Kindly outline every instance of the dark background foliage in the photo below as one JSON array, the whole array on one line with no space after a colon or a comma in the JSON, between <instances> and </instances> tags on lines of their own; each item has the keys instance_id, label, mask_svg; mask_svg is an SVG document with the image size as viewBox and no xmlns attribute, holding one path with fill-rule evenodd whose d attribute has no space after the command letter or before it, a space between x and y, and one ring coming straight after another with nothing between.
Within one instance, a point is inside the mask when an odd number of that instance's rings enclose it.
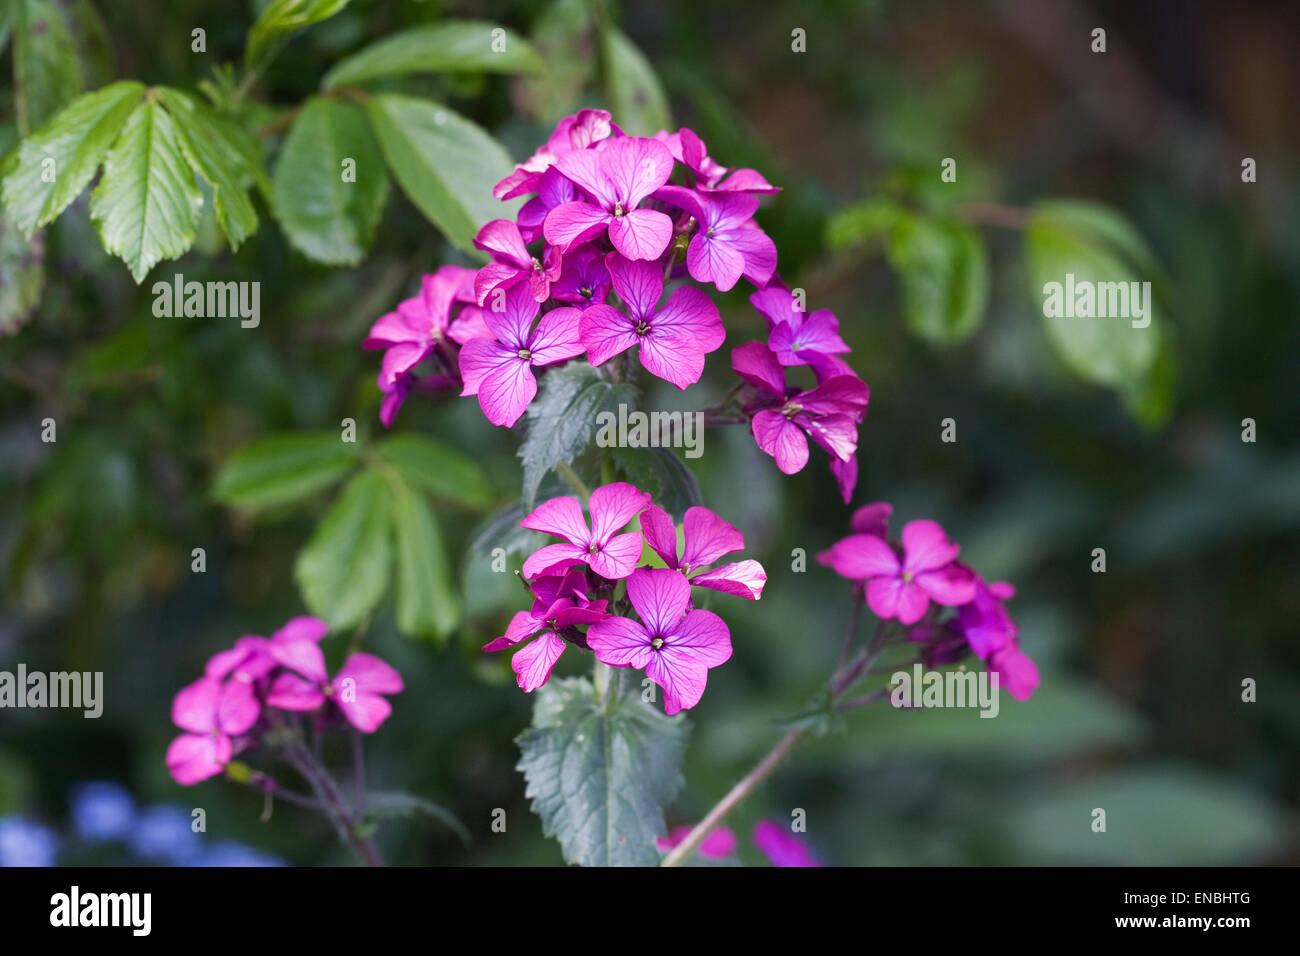
<instances>
[{"instance_id":1,"label":"dark background foliage","mask_svg":"<svg viewBox=\"0 0 1300 956\"><path fill-rule=\"evenodd\" d=\"M697 130L724 164L756 167L785 189L757 217L779 246L781 276L839 315L855 367L872 388L854 505L888 498L900 519L937 518L986 577L1013 580L1023 644L1044 672L1036 697L986 722L970 712L899 716L885 707L856 713L800 752L732 820L744 835L756 820L805 808L814 851L833 864L1296 862L1300 773L1300 546L1300 197L1296 175L1297 14L1293 4L876 2L628 4L611 13L659 72L677 123ZM139 285L100 248L81 200L44 233L45 289L34 315L0 343L0 666L104 671L107 708L96 722L72 712L0 712L0 811L64 826L69 788L84 779L119 779L141 799L207 809L209 835L235 838L301 864L345 861L324 821L284 804L263 824L260 797L216 780L185 791L164 770L171 695L239 634L270 632L302 608L292 564L325 504L255 522L212 501L213 476L238 446L275 431L336 428L346 416L377 437L377 356L358 347L368 325L442 262L469 263L394 189L368 256L355 269L316 266L291 249L262 203L258 235L233 255L213 236ZM1046 196L1097 199L1122 211L1151 244L1167 276L1164 313L1177 362L1166 413L1138 420L1119 393L1079 380L1050 349L1016 229L980 226L993 270L989 304L972 336L940 347L905 328L898 271L869 243L833 249L827 226L838 213L904 184L912 202L929 203L944 156L958 158L960 198L1020 208ZM474 831L472 846L423 821L388 825L378 839L394 863L557 864L561 856L526 806L514 739L531 714L504 661L480 653L520 600L466 545L484 513L439 511L465 589L466 620L445 647L399 635L388 600L365 629L364 644L400 668L408 687L369 749L374 781L446 804ZM796 477L782 477L742 429L711 428L698 469L705 501L738 526L771 576L761 604L718 598L737 651L694 712L684 792L670 822L693 822L773 742L783 719L806 707L835 660L850 601L846 584L818 565L792 572L792 549L815 553L846 532L848 515L819 456ZM315 90L325 70L368 40L442 14L490 18L533 38L549 65L544 83L499 76L418 77L399 85L437 98L492 131L522 160L571 106L602 104L593 50L537 37L550 4L359 2L294 38L251 95L268 122ZM253 10L215 1L101 3L109 50L94 86L118 76L192 89L219 62L239 59ZM434 435L480 461L500 507L519 495L518 436L487 425L473 401L410 399L394 430ZM149 285L177 271L189 279L260 280L262 323L153 317ZM730 383L724 350L689 396L655 395L663 407L703 407ZM721 299L729 347L761 334L743 287ZM0 99L0 150L17 140L9 90ZM1087 51L1092 27L1107 28L1109 52ZM208 30L208 54L190 53L190 30ZM1090 832L1092 808L1108 810L1109 833ZM58 443L39 441L42 418L57 419ZM1258 183L1240 182L1244 156L1258 160ZM207 573L189 572L193 547L207 549ZM507 833L488 831L493 808L507 810ZM1258 703L1240 701L1245 677L1258 681ZM807 30L807 53L791 53L793 28ZM938 440L946 417L957 419L958 441ZM1107 549L1107 573L1089 570L1096 547ZM588 664L570 653L558 672L578 673ZM1256 420L1258 441L1242 442L1242 419Z\"/></svg>"}]
</instances>

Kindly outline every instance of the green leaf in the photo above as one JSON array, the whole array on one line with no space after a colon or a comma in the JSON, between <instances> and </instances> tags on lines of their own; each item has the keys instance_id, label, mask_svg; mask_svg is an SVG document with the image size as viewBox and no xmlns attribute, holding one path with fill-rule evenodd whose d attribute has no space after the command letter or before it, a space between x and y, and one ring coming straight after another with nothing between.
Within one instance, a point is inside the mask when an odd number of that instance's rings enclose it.
<instances>
[{"instance_id":1,"label":"green leaf","mask_svg":"<svg viewBox=\"0 0 1300 956\"><path fill-rule=\"evenodd\" d=\"M101 182L92 194L90 211L106 250L124 260L137 284L162 259L179 257L194 241L202 198L180 148L180 137L174 121L158 103L148 100L139 104L128 119L120 137L108 153Z\"/></svg>"},{"instance_id":2,"label":"green leaf","mask_svg":"<svg viewBox=\"0 0 1300 956\"><path fill-rule=\"evenodd\" d=\"M500 203L492 195L492 187L513 169L513 162L499 143L474 123L435 102L396 94L375 95L366 106L388 165L409 199L458 248L473 253L473 239L483 224L495 218L512 218L521 202Z\"/></svg>"},{"instance_id":3,"label":"green leaf","mask_svg":"<svg viewBox=\"0 0 1300 956\"><path fill-rule=\"evenodd\" d=\"M397 791L373 791L366 794L366 823L373 823L386 818L409 818L419 815L423 815L442 823L454 832L467 847L471 842L470 832L452 811L438 803L409 793Z\"/></svg>"},{"instance_id":4,"label":"green leaf","mask_svg":"<svg viewBox=\"0 0 1300 956\"><path fill-rule=\"evenodd\" d=\"M1077 200L1043 200L1034 204L1032 208L1034 214L1097 245L1108 246L1151 279L1156 278L1162 270L1150 246L1138 231L1120 212L1100 203Z\"/></svg>"},{"instance_id":5,"label":"green leaf","mask_svg":"<svg viewBox=\"0 0 1300 956\"><path fill-rule=\"evenodd\" d=\"M39 229L56 218L86 186L134 110L144 90L143 84L124 80L80 97L63 109L46 128L22 141L3 184L3 197L11 218L28 239Z\"/></svg>"},{"instance_id":6,"label":"green leaf","mask_svg":"<svg viewBox=\"0 0 1300 956\"><path fill-rule=\"evenodd\" d=\"M476 20L444 20L409 28L378 40L340 62L326 74L322 82L325 89L361 83L378 78L418 73L463 72L488 72L511 73L541 70L542 62L535 51L519 36L491 22Z\"/></svg>"},{"instance_id":7,"label":"green leaf","mask_svg":"<svg viewBox=\"0 0 1300 956\"><path fill-rule=\"evenodd\" d=\"M216 218L234 251L257 229L258 219L247 190L257 178L260 168L250 169L246 158L258 150L257 145L241 130L186 93L175 89L158 88L157 95L177 122L182 150L189 164L213 189Z\"/></svg>"},{"instance_id":8,"label":"green leaf","mask_svg":"<svg viewBox=\"0 0 1300 956\"><path fill-rule=\"evenodd\" d=\"M1122 397L1126 410L1142 426L1149 429L1156 429L1168 422L1174 411L1178 390L1178 371L1177 354L1168 331L1163 326L1157 327L1159 334L1156 357L1146 376L1122 389Z\"/></svg>"},{"instance_id":9,"label":"green leaf","mask_svg":"<svg viewBox=\"0 0 1300 956\"><path fill-rule=\"evenodd\" d=\"M272 0L263 10L249 31L245 55L245 69L259 69L275 56L293 32L332 17L348 5L349 0Z\"/></svg>"},{"instance_id":10,"label":"green leaf","mask_svg":"<svg viewBox=\"0 0 1300 956\"><path fill-rule=\"evenodd\" d=\"M346 475L358 460L357 444L342 441L337 431L271 435L255 441L234 453L224 464L214 479L213 497L219 502L240 508L251 509L271 507L301 500L333 484Z\"/></svg>"},{"instance_id":11,"label":"green leaf","mask_svg":"<svg viewBox=\"0 0 1300 956\"><path fill-rule=\"evenodd\" d=\"M967 338L978 328L988 301L990 278L986 252L979 234L969 226L954 222L939 222L904 214L894 223L887 246L887 255L900 278L905 323L911 332L934 344L951 344Z\"/></svg>"},{"instance_id":12,"label":"green leaf","mask_svg":"<svg viewBox=\"0 0 1300 956\"><path fill-rule=\"evenodd\" d=\"M334 629L347 629L358 625L373 609L383 595L388 582L392 555L390 524L392 518L391 487L382 475L366 469L354 476L326 512L309 541L296 559L295 576L305 603L312 613L328 621Z\"/></svg>"},{"instance_id":13,"label":"green leaf","mask_svg":"<svg viewBox=\"0 0 1300 956\"><path fill-rule=\"evenodd\" d=\"M1258 862L1275 852L1278 836L1286 827L1284 816L1276 805L1231 777L1213 777L1187 766L1173 764L1124 769L1098 777L1086 778L1028 796L1011 809L1003 823L1007 837L1034 863L1047 864L1134 866L1233 865ZM1093 832L1094 809L1105 809L1106 832Z\"/></svg>"},{"instance_id":14,"label":"green leaf","mask_svg":"<svg viewBox=\"0 0 1300 956\"><path fill-rule=\"evenodd\" d=\"M637 136L652 136L658 131L671 129L671 118L666 95L655 71L643 54L623 32L611 28L605 32L604 43L605 84L614 119L627 134Z\"/></svg>"},{"instance_id":15,"label":"green leaf","mask_svg":"<svg viewBox=\"0 0 1300 956\"><path fill-rule=\"evenodd\" d=\"M372 241L390 188L382 157L361 110L355 103L331 98L311 98L291 126L273 175L273 208L293 246L311 259L331 265L353 265L360 261ZM345 171L350 168L352 181L345 181Z\"/></svg>"},{"instance_id":16,"label":"green leaf","mask_svg":"<svg viewBox=\"0 0 1300 956\"><path fill-rule=\"evenodd\" d=\"M492 500L491 486L484 471L474 459L430 437L411 434L398 434L386 438L379 443L376 450L379 457L394 467L405 481L413 487L423 489L436 497L474 509L486 508Z\"/></svg>"},{"instance_id":17,"label":"green leaf","mask_svg":"<svg viewBox=\"0 0 1300 956\"><path fill-rule=\"evenodd\" d=\"M544 376L536 398L526 412L527 435L517 453L523 464L522 498L525 508L532 509L541 480L557 465L574 461L590 444L597 431L596 417L603 411L617 412L619 402L631 404L636 400L636 387L626 383L612 383L602 378L596 370L584 363L573 363L551 371Z\"/></svg>"},{"instance_id":18,"label":"green leaf","mask_svg":"<svg viewBox=\"0 0 1300 956\"><path fill-rule=\"evenodd\" d=\"M877 237L887 235L907 213L893 201L882 199L873 199L853 205L832 217L827 226L827 244L832 251L841 251L861 245Z\"/></svg>"},{"instance_id":19,"label":"green leaf","mask_svg":"<svg viewBox=\"0 0 1300 956\"><path fill-rule=\"evenodd\" d=\"M44 239L41 233L28 240L24 238L14 223L5 216L0 214L0 335L11 334L26 322L39 302L44 282Z\"/></svg>"},{"instance_id":20,"label":"green leaf","mask_svg":"<svg viewBox=\"0 0 1300 956\"><path fill-rule=\"evenodd\" d=\"M1081 377L1099 384L1121 388L1143 380L1156 358L1160 336L1154 303L1143 293L1150 325L1136 329L1128 317L1080 317L1065 314L1044 317L1049 340L1065 364ZM1033 212L1025 232L1026 254L1031 287L1031 302L1046 313L1049 282L1062 286L1061 300L1065 299L1067 275L1073 275L1076 290L1080 283L1127 283L1141 279L1131 265L1110 247L1098 243L1095 235L1086 235L1073 224L1059 222L1040 212Z\"/></svg>"},{"instance_id":21,"label":"green leaf","mask_svg":"<svg viewBox=\"0 0 1300 956\"><path fill-rule=\"evenodd\" d=\"M47 120L76 97L82 88L82 76L76 44L59 7L53 0L11 0L16 11L14 63L15 79L15 110L19 131L24 136L45 124Z\"/></svg>"},{"instance_id":22,"label":"green leaf","mask_svg":"<svg viewBox=\"0 0 1300 956\"><path fill-rule=\"evenodd\" d=\"M452 584L450 567L442 534L436 515L421 496L399 479L391 481L393 522L396 540L397 575L396 586L396 614L398 627L404 634L434 639L442 643L455 627L459 618L459 602Z\"/></svg>"},{"instance_id":23,"label":"green leaf","mask_svg":"<svg viewBox=\"0 0 1300 956\"><path fill-rule=\"evenodd\" d=\"M538 690L532 727L517 738L522 754L518 767L526 777L526 794L542 822L544 834L558 838L566 861L586 866L655 866L660 859L654 840L667 833L663 809L675 798L683 783L680 769L690 725L680 716L669 718L641 701L639 694L614 697L606 713L597 700L591 683L584 678L563 680L551 679Z\"/></svg>"},{"instance_id":24,"label":"green leaf","mask_svg":"<svg viewBox=\"0 0 1300 956\"><path fill-rule=\"evenodd\" d=\"M620 447L613 450L614 461L625 472L629 481L642 490L650 492L655 503L679 521L683 518L685 511L692 506L702 505L702 494L696 477L682 458L671 449L660 447L633 449Z\"/></svg>"}]
</instances>

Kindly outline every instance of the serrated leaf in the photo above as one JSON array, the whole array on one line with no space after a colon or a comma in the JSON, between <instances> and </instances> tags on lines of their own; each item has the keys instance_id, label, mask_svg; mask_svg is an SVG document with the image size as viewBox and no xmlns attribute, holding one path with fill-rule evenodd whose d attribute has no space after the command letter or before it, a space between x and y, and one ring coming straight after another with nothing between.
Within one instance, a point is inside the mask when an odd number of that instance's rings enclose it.
<instances>
[{"instance_id":1,"label":"serrated leaf","mask_svg":"<svg viewBox=\"0 0 1300 956\"><path fill-rule=\"evenodd\" d=\"M19 130L24 136L40 127L81 92L83 79L76 45L59 6L51 0L11 0L16 11L14 26L15 111Z\"/></svg>"},{"instance_id":2,"label":"serrated leaf","mask_svg":"<svg viewBox=\"0 0 1300 956\"><path fill-rule=\"evenodd\" d=\"M1084 379L1119 389L1144 379L1156 357L1159 342L1158 319L1153 301L1147 301L1149 325L1136 329L1128 317L1080 317L1076 315L1045 315L1044 320L1050 342L1065 364ZM1071 227L1034 213L1025 231L1026 257L1034 307L1045 312L1046 288L1049 283L1060 283L1064 301L1067 276L1073 275L1076 290L1083 283L1128 283L1139 279L1131 266L1123 259Z\"/></svg>"},{"instance_id":3,"label":"serrated leaf","mask_svg":"<svg viewBox=\"0 0 1300 956\"><path fill-rule=\"evenodd\" d=\"M358 445L342 441L338 432L272 434L238 449L223 465L214 481L213 495L216 500L231 506L253 509L281 505L303 499L343 478L358 460Z\"/></svg>"},{"instance_id":4,"label":"serrated leaf","mask_svg":"<svg viewBox=\"0 0 1300 956\"><path fill-rule=\"evenodd\" d=\"M613 699L607 713L597 702L591 682L584 678L563 680L553 678L538 690L532 727L517 738L522 754L518 768L526 776L526 794L542 822L544 833L559 840L565 861L586 866L655 866L661 859L654 840L667 833L663 809L675 798L683 783L680 769L690 726L680 715L671 719L641 701L638 693Z\"/></svg>"},{"instance_id":5,"label":"serrated leaf","mask_svg":"<svg viewBox=\"0 0 1300 956\"><path fill-rule=\"evenodd\" d=\"M409 28L380 39L341 61L327 73L322 82L325 89L361 83L378 78L419 73L466 72L489 72L512 73L540 70L543 62L522 37L491 22L478 20L442 20Z\"/></svg>"},{"instance_id":6,"label":"serrated leaf","mask_svg":"<svg viewBox=\"0 0 1300 956\"><path fill-rule=\"evenodd\" d=\"M619 30L611 28L605 32L604 41L605 86L615 120L627 134L637 136L652 136L659 131L671 129L671 117L666 96L659 78L648 60L628 37Z\"/></svg>"},{"instance_id":7,"label":"serrated leaf","mask_svg":"<svg viewBox=\"0 0 1300 956\"><path fill-rule=\"evenodd\" d=\"M392 481L392 508L397 560L396 613L398 627L404 634L444 641L455 627L459 618L459 600L453 587L446 547L436 515L419 494L399 479Z\"/></svg>"},{"instance_id":8,"label":"serrated leaf","mask_svg":"<svg viewBox=\"0 0 1300 956\"><path fill-rule=\"evenodd\" d=\"M292 245L306 256L330 265L353 265L360 261L373 239L390 188L384 162L360 107L351 102L330 98L310 98L291 126L273 175L273 208ZM354 181L344 181L344 163L350 159L354 164Z\"/></svg>"},{"instance_id":9,"label":"serrated leaf","mask_svg":"<svg viewBox=\"0 0 1300 956\"><path fill-rule=\"evenodd\" d=\"M430 437L411 434L398 434L382 439L376 450L379 457L394 467L408 484L428 492L438 498L476 509L486 507L492 500L491 486L485 473L476 461L463 453Z\"/></svg>"},{"instance_id":10,"label":"serrated leaf","mask_svg":"<svg viewBox=\"0 0 1300 956\"><path fill-rule=\"evenodd\" d=\"M144 90L143 85L132 81L123 81L79 97L58 114L48 126L23 141L11 160L3 185L3 197L11 218L27 238L57 217L87 185L135 108Z\"/></svg>"},{"instance_id":11,"label":"serrated leaf","mask_svg":"<svg viewBox=\"0 0 1300 956\"><path fill-rule=\"evenodd\" d=\"M175 89L159 88L156 93L177 122L182 150L192 169L212 186L216 218L232 249L236 250L257 228L258 218L247 191L257 177L258 171L248 167L247 156L257 148L245 134L188 94ZM250 141L237 146L231 142L241 136Z\"/></svg>"},{"instance_id":12,"label":"serrated leaf","mask_svg":"<svg viewBox=\"0 0 1300 956\"><path fill-rule=\"evenodd\" d=\"M263 10L249 31L245 55L245 69L258 69L273 57L293 32L332 17L348 5L349 0L272 0Z\"/></svg>"},{"instance_id":13,"label":"serrated leaf","mask_svg":"<svg viewBox=\"0 0 1300 956\"><path fill-rule=\"evenodd\" d=\"M103 177L92 195L90 211L106 250L123 259L137 284L161 259L174 258L188 250L195 238L202 198L182 153L176 124L159 104L150 100L138 104L127 120L123 133L106 156Z\"/></svg>"},{"instance_id":14,"label":"serrated leaf","mask_svg":"<svg viewBox=\"0 0 1300 956\"><path fill-rule=\"evenodd\" d=\"M471 842L470 832L451 810L431 800L401 791L371 791L366 796L367 811L366 816L368 822L395 817L409 818L419 814L441 822L455 833L467 847Z\"/></svg>"},{"instance_id":15,"label":"serrated leaf","mask_svg":"<svg viewBox=\"0 0 1300 956\"><path fill-rule=\"evenodd\" d=\"M16 225L0 213L0 335L12 334L25 323L39 302L44 282L44 237L40 232L29 241L22 236Z\"/></svg>"},{"instance_id":16,"label":"serrated leaf","mask_svg":"<svg viewBox=\"0 0 1300 956\"><path fill-rule=\"evenodd\" d=\"M702 495L697 479L683 459L670 449L661 447L637 449L619 447L613 450L614 461L626 473L628 480L642 490L650 492L655 503L669 513L679 522L688 508L702 504Z\"/></svg>"},{"instance_id":17,"label":"serrated leaf","mask_svg":"<svg viewBox=\"0 0 1300 956\"><path fill-rule=\"evenodd\" d=\"M350 479L339 496L326 511L308 543L299 554L295 566L295 577L306 605L312 613L328 621L333 629L346 629L356 626L371 612L383 595L388 583L392 553L390 525L392 518L391 489L384 477L375 471L365 470Z\"/></svg>"},{"instance_id":18,"label":"serrated leaf","mask_svg":"<svg viewBox=\"0 0 1300 956\"><path fill-rule=\"evenodd\" d=\"M474 253L473 239L482 225L492 219L513 217L520 204L519 199L503 204L492 197L492 187L513 169L513 162L500 144L476 124L435 102L396 94L384 94L371 97L366 107L387 163L407 197L457 248Z\"/></svg>"},{"instance_id":19,"label":"serrated leaf","mask_svg":"<svg viewBox=\"0 0 1300 956\"><path fill-rule=\"evenodd\" d=\"M636 401L636 388L626 383L612 383L603 379L593 368L583 363L572 363L545 374L536 398L527 409L526 426L527 434L517 453L523 464L522 500L526 509L532 509L541 480L558 464L571 462L588 447L596 433L596 418L601 411L613 411L620 402L629 403Z\"/></svg>"},{"instance_id":20,"label":"serrated leaf","mask_svg":"<svg viewBox=\"0 0 1300 956\"><path fill-rule=\"evenodd\" d=\"M904 214L896 220L890 234L887 250L890 262L901 278L904 319L909 331L935 344L951 344L967 338L978 328L987 305L989 289L989 267L983 243L978 233L967 225L954 222L937 222Z\"/></svg>"}]
</instances>

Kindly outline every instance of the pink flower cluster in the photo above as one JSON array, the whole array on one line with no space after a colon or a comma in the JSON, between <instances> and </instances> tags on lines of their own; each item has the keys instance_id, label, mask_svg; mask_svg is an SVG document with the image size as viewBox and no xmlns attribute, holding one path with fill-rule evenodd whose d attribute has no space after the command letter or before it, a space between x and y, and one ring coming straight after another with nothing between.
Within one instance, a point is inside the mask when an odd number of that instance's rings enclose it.
<instances>
[{"instance_id":1,"label":"pink flower cluster","mask_svg":"<svg viewBox=\"0 0 1300 956\"><path fill-rule=\"evenodd\" d=\"M493 189L501 201L529 196L514 220L496 219L483 226L474 243L492 259L478 271L448 266L425 278L421 293L378 320L362 345L385 351L378 383L385 395L380 418L389 426L408 392L458 388L462 396L476 396L488 420L499 426L514 426L538 392L535 370L584 355L596 367L634 348L645 371L683 389L700 380L707 355L721 348L726 336L717 307L703 291L686 283L666 291L668 282L689 279L727 292L743 277L757 289L750 301L768 322L769 338L733 350L732 368L752 390L744 407L757 443L789 475L807 464L809 436L826 450L846 503L856 480L857 427L865 415L869 389L839 356L850 351L839 336L837 318L826 309L805 315L802 305L776 278L777 248L753 220L761 196L779 192L755 170L722 167L690 128L643 138L624 135L605 110L586 109L561 121L546 143ZM787 386L785 369L808 365L817 383L812 389ZM440 368L430 375L415 372L427 358Z\"/></svg>"},{"instance_id":2,"label":"pink flower cluster","mask_svg":"<svg viewBox=\"0 0 1300 956\"><path fill-rule=\"evenodd\" d=\"M529 642L514 654L511 662L520 688L529 693L545 683L569 643L591 651L604 664L641 670L664 690L667 714L695 706L703 696L708 670L725 662L731 655L730 633L720 616L692 606L692 587L704 587L754 600L760 599L767 574L758 562L749 560L717 565L719 558L744 548L743 534L710 510L694 506L686 511L683 523L684 544L679 553L677 528L670 515L651 502L651 496L622 481L595 488L588 502L589 521L576 497L558 497L542 503L519 524L523 527L557 536L562 542L544 546L525 560L522 573L534 596L531 609L515 614L504 635L484 645L484 651L497 651ZM666 568L637 567L646 545L661 558ZM619 581L626 581L626 597L614 603ZM639 516L640 530L624 530ZM635 611L636 617L618 615L617 610Z\"/></svg>"},{"instance_id":3,"label":"pink flower cluster","mask_svg":"<svg viewBox=\"0 0 1300 956\"><path fill-rule=\"evenodd\" d=\"M903 527L899 544L887 539L887 522L894 509L882 501L858 508L850 522L854 532L818 556L819 562L863 586L868 607L881 619L895 619L909 628L909 639L922 645L922 656L928 667L956 662L971 653L982 659L1014 698L1027 701L1040 681L1036 665L1019 647L1018 630L1004 604L1014 596L1014 587L1004 582L987 583L973 570L957 560L961 548L949 540L941 525L929 520L913 520ZM956 609L944 618L943 608Z\"/></svg>"},{"instance_id":4,"label":"pink flower cluster","mask_svg":"<svg viewBox=\"0 0 1300 956\"><path fill-rule=\"evenodd\" d=\"M236 755L256 745L259 731L269 726L275 711L318 712L324 720L337 714L362 733L373 733L392 712L386 696L403 691L403 682L397 671L377 657L363 653L352 654L333 678L329 677L319 643L328 631L328 623L313 617L294 617L269 638L251 635L240 637L232 648L218 653L208 660L203 677L181 690L173 700L172 721L183 731L168 747L165 762L173 778L182 785L192 785L220 773Z\"/></svg>"}]
</instances>

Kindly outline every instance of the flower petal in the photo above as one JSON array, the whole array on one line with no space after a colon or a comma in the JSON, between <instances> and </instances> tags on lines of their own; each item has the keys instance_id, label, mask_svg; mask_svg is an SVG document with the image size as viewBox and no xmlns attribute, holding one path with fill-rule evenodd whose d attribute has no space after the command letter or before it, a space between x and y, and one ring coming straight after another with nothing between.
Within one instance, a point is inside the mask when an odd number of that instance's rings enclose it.
<instances>
[{"instance_id":1,"label":"flower petal","mask_svg":"<svg viewBox=\"0 0 1300 956\"><path fill-rule=\"evenodd\" d=\"M895 577L899 572L901 564L894 550L879 535L855 534L836 542L830 549L818 555L819 562L830 567L843 577L856 582L880 576Z\"/></svg>"},{"instance_id":2,"label":"flower petal","mask_svg":"<svg viewBox=\"0 0 1300 956\"><path fill-rule=\"evenodd\" d=\"M681 563L685 567L696 569L711 564L721 556L744 549L744 535L734 526L703 506L691 506L685 513L683 523L685 542Z\"/></svg>"},{"instance_id":3,"label":"flower petal","mask_svg":"<svg viewBox=\"0 0 1300 956\"><path fill-rule=\"evenodd\" d=\"M638 210L611 218L608 227L609 238L615 249L630 260L655 260L661 256L671 240L673 231L672 221L666 214L653 210Z\"/></svg>"},{"instance_id":4,"label":"flower petal","mask_svg":"<svg viewBox=\"0 0 1300 956\"><path fill-rule=\"evenodd\" d=\"M599 366L613 357L638 344L640 340L634 331L635 322L613 307L602 304L593 304L582 312L579 326L581 341L587 352L589 362L594 366Z\"/></svg>"},{"instance_id":5,"label":"flower petal","mask_svg":"<svg viewBox=\"0 0 1300 956\"><path fill-rule=\"evenodd\" d=\"M691 578L691 585L704 587L752 600L759 600L767 577L765 570L759 562L751 559L727 564L699 574Z\"/></svg>"},{"instance_id":6,"label":"flower petal","mask_svg":"<svg viewBox=\"0 0 1300 956\"><path fill-rule=\"evenodd\" d=\"M198 734L207 734L219 727L217 709L221 693L221 682L211 677L205 676L186 686L176 694L172 706L172 718L174 723L182 729Z\"/></svg>"},{"instance_id":7,"label":"flower petal","mask_svg":"<svg viewBox=\"0 0 1300 956\"><path fill-rule=\"evenodd\" d=\"M685 575L676 570L664 569L637 568L628 579L627 595L650 635L667 638L671 634L675 633L690 604L690 585Z\"/></svg>"},{"instance_id":8,"label":"flower petal","mask_svg":"<svg viewBox=\"0 0 1300 956\"><path fill-rule=\"evenodd\" d=\"M610 617L591 626L586 635L588 644L598 660L610 666L628 666L638 669L645 667L653 652L650 645L651 637L640 623L624 617Z\"/></svg>"},{"instance_id":9,"label":"flower petal","mask_svg":"<svg viewBox=\"0 0 1300 956\"><path fill-rule=\"evenodd\" d=\"M555 665L567 646L567 642L551 631L546 631L519 650L511 659L511 666L517 676L517 684L524 692L532 692L547 681Z\"/></svg>"},{"instance_id":10,"label":"flower petal","mask_svg":"<svg viewBox=\"0 0 1300 956\"><path fill-rule=\"evenodd\" d=\"M913 520L904 526L901 536L904 549L903 568L914 573L941 568L955 560L961 548L951 542L941 526L932 520Z\"/></svg>"},{"instance_id":11,"label":"flower petal","mask_svg":"<svg viewBox=\"0 0 1300 956\"><path fill-rule=\"evenodd\" d=\"M786 474L798 473L807 464L809 451L805 435L796 425L779 412L771 410L763 410L755 413L751 424L753 434L760 449L774 458L781 471Z\"/></svg>"},{"instance_id":12,"label":"flower petal","mask_svg":"<svg viewBox=\"0 0 1300 956\"><path fill-rule=\"evenodd\" d=\"M592 492L589 504L591 518L592 540L598 543L606 543L614 533L620 530L649 504L651 495L626 482L614 482L597 488Z\"/></svg>"}]
</instances>

